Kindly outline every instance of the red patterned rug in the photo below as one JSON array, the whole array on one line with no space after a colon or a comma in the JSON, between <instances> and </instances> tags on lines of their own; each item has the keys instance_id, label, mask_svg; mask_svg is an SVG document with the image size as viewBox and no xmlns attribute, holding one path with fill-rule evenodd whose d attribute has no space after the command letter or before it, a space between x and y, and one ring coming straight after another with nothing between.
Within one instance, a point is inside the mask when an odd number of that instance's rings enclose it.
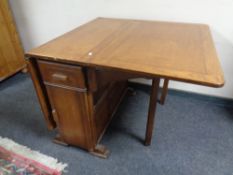
<instances>
[{"instance_id":1,"label":"red patterned rug","mask_svg":"<svg viewBox=\"0 0 233 175\"><path fill-rule=\"evenodd\" d=\"M36 151L33 151L26 147L18 144L9 139L0 137L0 175L62 175L67 164L60 163L55 159L51 157L42 154Z\"/></svg>"}]
</instances>

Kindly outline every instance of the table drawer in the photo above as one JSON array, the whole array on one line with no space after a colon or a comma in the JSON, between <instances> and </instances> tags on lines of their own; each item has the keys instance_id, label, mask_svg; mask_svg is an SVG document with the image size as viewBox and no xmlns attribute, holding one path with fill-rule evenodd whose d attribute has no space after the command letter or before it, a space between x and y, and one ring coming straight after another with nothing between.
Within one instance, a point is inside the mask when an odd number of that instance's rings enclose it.
<instances>
[{"instance_id":1,"label":"table drawer","mask_svg":"<svg viewBox=\"0 0 233 175\"><path fill-rule=\"evenodd\" d=\"M74 87L79 88L86 88L84 76L82 69L82 67L65 64L59 63L50 62L46 61L39 60L38 62L38 66L43 80L45 84L47 83L59 85Z\"/></svg>"}]
</instances>

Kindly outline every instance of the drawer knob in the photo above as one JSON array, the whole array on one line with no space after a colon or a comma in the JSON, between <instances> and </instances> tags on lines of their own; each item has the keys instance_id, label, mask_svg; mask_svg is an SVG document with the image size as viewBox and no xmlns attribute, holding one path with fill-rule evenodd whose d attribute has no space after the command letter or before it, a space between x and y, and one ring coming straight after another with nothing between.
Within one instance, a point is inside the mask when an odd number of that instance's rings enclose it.
<instances>
[{"instance_id":1,"label":"drawer knob","mask_svg":"<svg viewBox=\"0 0 233 175\"><path fill-rule=\"evenodd\" d=\"M58 79L64 81L68 79L69 78L65 75L61 74L59 74L56 73L52 75L53 78Z\"/></svg>"}]
</instances>

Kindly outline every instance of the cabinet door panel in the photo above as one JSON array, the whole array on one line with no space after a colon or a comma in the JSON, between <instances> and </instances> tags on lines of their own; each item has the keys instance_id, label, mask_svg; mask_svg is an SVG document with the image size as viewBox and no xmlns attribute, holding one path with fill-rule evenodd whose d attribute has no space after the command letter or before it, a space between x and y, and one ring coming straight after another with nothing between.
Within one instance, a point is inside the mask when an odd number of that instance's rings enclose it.
<instances>
[{"instance_id":1,"label":"cabinet door panel","mask_svg":"<svg viewBox=\"0 0 233 175\"><path fill-rule=\"evenodd\" d=\"M56 114L56 120L60 135L65 142L69 144L78 146L83 148L87 148L88 146L87 142L88 136L87 132L85 130L87 127L88 116L87 103L86 93L83 93L66 89L51 86L47 86L47 89L50 100L51 101L53 110L55 110Z\"/></svg>"}]
</instances>

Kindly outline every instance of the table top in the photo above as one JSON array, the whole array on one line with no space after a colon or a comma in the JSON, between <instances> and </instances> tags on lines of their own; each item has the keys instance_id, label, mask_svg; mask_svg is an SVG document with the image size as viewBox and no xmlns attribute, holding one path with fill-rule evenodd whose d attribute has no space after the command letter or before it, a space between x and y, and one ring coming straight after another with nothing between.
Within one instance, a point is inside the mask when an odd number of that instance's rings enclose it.
<instances>
[{"instance_id":1,"label":"table top","mask_svg":"<svg viewBox=\"0 0 233 175\"><path fill-rule=\"evenodd\" d=\"M32 57L38 57L50 60L58 60L66 62L75 63L91 67L97 67L110 68L133 73L137 73L151 77L156 76L187 82L215 87L221 87L224 83L224 76L218 58L211 35L209 27L203 24L195 24L167 22L118 19L98 18L61 36L47 43L28 52L25 56Z\"/></svg>"}]
</instances>

